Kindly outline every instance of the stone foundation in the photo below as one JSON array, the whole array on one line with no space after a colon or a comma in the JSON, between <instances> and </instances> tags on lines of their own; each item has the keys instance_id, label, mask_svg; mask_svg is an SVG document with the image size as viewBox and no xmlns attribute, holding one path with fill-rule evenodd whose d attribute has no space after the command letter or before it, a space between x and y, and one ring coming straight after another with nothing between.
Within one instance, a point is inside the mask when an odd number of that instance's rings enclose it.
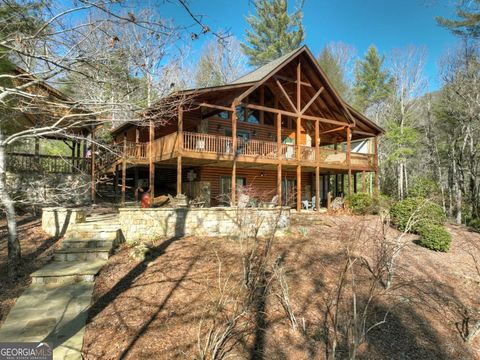
<instances>
[{"instance_id":1,"label":"stone foundation","mask_svg":"<svg viewBox=\"0 0 480 360\"><path fill-rule=\"evenodd\" d=\"M119 219L122 232L127 242L145 241L165 236L169 237L194 236L213 236L228 237L251 236L255 235L262 236L269 236L274 231L287 228L290 224L290 208L286 207L266 208L217 208L153 208L149 209L135 208L119 208Z\"/></svg>"},{"instance_id":2,"label":"stone foundation","mask_svg":"<svg viewBox=\"0 0 480 360\"><path fill-rule=\"evenodd\" d=\"M59 236L63 236L66 232L70 224L73 224L85 222L86 216L85 210L82 208L72 208L54 207L49 208L42 208L42 229L50 235L58 237Z\"/></svg>"}]
</instances>

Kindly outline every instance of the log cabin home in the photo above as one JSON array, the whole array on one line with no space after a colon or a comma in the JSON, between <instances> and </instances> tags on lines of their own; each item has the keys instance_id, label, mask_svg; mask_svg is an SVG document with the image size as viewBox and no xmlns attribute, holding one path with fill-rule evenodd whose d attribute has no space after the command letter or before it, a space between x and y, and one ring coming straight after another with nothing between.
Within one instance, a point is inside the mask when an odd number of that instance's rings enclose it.
<instances>
[{"instance_id":1,"label":"log cabin home","mask_svg":"<svg viewBox=\"0 0 480 360\"><path fill-rule=\"evenodd\" d=\"M155 196L162 194L185 194L192 200L203 197L203 206L236 205L240 188L249 187L262 192L278 205L287 205L297 209L317 209L330 204L330 196L368 190L378 192L378 137L383 133L382 129L343 100L334 88L308 48L303 46L257 69L226 85L178 91L170 96L185 98L183 105L178 107L176 115L156 127L156 121L150 121L150 126L138 126L132 123L125 123L111 131L116 145L123 148L122 156L109 167L117 179L121 176L121 194L124 202L126 189L148 188Z\"/></svg>"}]
</instances>

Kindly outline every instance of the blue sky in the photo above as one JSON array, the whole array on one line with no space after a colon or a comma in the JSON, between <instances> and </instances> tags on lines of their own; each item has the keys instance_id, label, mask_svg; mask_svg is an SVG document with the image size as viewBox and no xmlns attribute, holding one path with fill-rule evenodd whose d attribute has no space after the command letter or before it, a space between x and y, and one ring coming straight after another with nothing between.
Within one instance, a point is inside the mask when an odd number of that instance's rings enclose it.
<instances>
[{"instance_id":1,"label":"blue sky","mask_svg":"<svg viewBox=\"0 0 480 360\"><path fill-rule=\"evenodd\" d=\"M371 44L375 44L381 53L385 53L394 48L400 48L410 45L425 46L428 51L426 74L430 81L431 90L438 88L437 74L437 62L447 48L455 46L457 39L446 30L437 25L434 18L439 15L449 17L454 16L455 4L454 0L305 0L303 23L306 31L305 44L307 44L316 56L329 41L341 41L355 47L361 57ZM254 6L250 0L188 0L189 5L194 14L203 15L203 22L215 30L227 29L239 39L243 39L247 25L245 15L254 12ZM183 9L175 1L165 2L150 0L143 6L157 6L161 14L167 17L174 18L177 23L191 24L191 20ZM206 37L196 41L193 45L193 56L197 56ZM295 1L290 1L290 7L293 11Z\"/></svg>"}]
</instances>

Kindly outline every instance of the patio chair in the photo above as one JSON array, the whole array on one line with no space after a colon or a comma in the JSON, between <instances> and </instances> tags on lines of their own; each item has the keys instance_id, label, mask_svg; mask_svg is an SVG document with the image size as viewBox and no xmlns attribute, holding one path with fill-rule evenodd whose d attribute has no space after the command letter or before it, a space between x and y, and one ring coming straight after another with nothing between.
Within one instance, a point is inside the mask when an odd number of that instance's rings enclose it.
<instances>
[{"instance_id":1,"label":"patio chair","mask_svg":"<svg viewBox=\"0 0 480 360\"><path fill-rule=\"evenodd\" d=\"M240 194L238 197L238 202L237 204L238 208L243 208L247 207L248 204L250 199L248 195L244 194Z\"/></svg>"}]
</instances>

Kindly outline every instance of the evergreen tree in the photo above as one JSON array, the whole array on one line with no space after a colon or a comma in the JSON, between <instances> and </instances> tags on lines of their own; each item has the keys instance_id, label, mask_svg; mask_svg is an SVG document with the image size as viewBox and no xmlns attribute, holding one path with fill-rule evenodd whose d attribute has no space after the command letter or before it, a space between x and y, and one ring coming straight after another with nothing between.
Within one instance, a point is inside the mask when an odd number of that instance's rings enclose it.
<instances>
[{"instance_id":1,"label":"evergreen tree","mask_svg":"<svg viewBox=\"0 0 480 360\"><path fill-rule=\"evenodd\" d=\"M355 78L355 82L353 90L354 100L355 107L361 111L364 112L371 106L385 100L388 96L392 87L392 80L388 74L388 72L383 69L384 57L379 55L375 46L370 46L365 55L364 60L358 60L356 65L354 74Z\"/></svg>"},{"instance_id":2,"label":"evergreen tree","mask_svg":"<svg viewBox=\"0 0 480 360\"><path fill-rule=\"evenodd\" d=\"M250 65L255 66L261 66L299 47L304 39L304 32L302 24L302 5L292 14L288 14L288 9L287 0L255 0L254 3L256 11L256 15L249 15L246 19L252 30L246 30L246 43L242 45L242 50L249 58Z\"/></svg>"},{"instance_id":3,"label":"evergreen tree","mask_svg":"<svg viewBox=\"0 0 480 360\"><path fill-rule=\"evenodd\" d=\"M347 84L345 80L345 75L343 70L340 64L338 59L336 59L327 46L325 47L320 54L317 59L320 65L326 74L328 78L338 92L343 98L347 98L349 89Z\"/></svg>"},{"instance_id":4,"label":"evergreen tree","mask_svg":"<svg viewBox=\"0 0 480 360\"><path fill-rule=\"evenodd\" d=\"M437 17L436 19L439 24L449 29L456 35L464 37L476 38L480 38L480 0L475 0L471 1L461 1L458 7L456 12L459 19L455 20L442 17Z\"/></svg>"}]
</instances>

